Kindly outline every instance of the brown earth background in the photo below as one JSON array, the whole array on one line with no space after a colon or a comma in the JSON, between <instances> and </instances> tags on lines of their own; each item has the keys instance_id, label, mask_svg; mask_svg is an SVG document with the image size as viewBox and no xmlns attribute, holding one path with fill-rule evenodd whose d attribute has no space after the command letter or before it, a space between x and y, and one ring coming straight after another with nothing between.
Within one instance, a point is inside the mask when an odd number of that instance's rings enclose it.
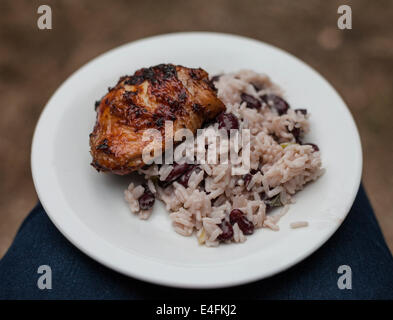
<instances>
[{"instance_id":1,"label":"brown earth background","mask_svg":"<svg viewBox=\"0 0 393 320\"><path fill-rule=\"evenodd\" d=\"M349 106L359 128L363 146L364 161L363 180L388 244L393 250L393 105L393 0L322 1L263 0L222 0L96 1L70 0L62 1L0 0L0 95L1 99L0 138L0 257L5 253L22 221L37 201L30 170L30 150L33 131L41 111L54 91L71 73L96 56L112 48L131 41L158 34L182 31L213 31L237 34L261 40L279 47L295 55L319 71L337 89ZM341 31L337 27L337 7L346 3L352 7L353 29ZM52 7L53 30L38 30L37 25L37 9L43 3Z\"/></svg>"}]
</instances>

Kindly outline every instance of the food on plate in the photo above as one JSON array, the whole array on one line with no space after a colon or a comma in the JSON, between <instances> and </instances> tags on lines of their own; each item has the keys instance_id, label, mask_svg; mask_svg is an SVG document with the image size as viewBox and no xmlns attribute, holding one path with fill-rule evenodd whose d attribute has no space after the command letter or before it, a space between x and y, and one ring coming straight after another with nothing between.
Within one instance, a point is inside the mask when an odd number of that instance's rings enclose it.
<instances>
[{"instance_id":1,"label":"food on plate","mask_svg":"<svg viewBox=\"0 0 393 320\"><path fill-rule=\"evenodd\" d=\"M125 191L125 199L131 211L144 220L151 215L156 198L164 203L175 231L184 236L196 236L198 242L207 246L216 246L222 243L243 242L259 228L279 230L278 221L286 213L295 193L323 174L320 150L317 145L306 140L306 134L310 131L309 114L305 108L292 108L284 98L282 90L265 75L249 70L215 76L209 80L206 71L170 65L162 65L137 71L133 77L123 77L116 86L101 101L98 107L97 123L91 137L93 164L99 170L123 174L137 170L146 180L145 184L137 185L133 180ZM232 169L237 165L231 158L226 162L211 163L205 162L162 164L155 163L147 165L141 161L141 131L151 126L158 127L153 115L166 118L167 113L175 116L175 127L180 128L184 126L194 131L200 128L207 135L218 135L221 139L202 141L206 150L215 144L218 160L222 157L220 144L229 142L232 130L248 130L250 137L250 166L245 173L235 175ZM140 111L142 104L148 110L141 120L134 116L134 102ZM291 228L307 227L306 221L292 223ZM245 154L244 146L239 143L235 148L237 153ZM175 151L184 149L185 141L175 146ZM223 130L229 134L221 136ZM196 138L194 148L198 149Z\"/></svg>"},{"instance_id":2,"label":"food on plate","mask_svg":"<svg viewBox=\"0 0 393 320\"><path fill-rule=\"evenodd\" d=\"M225 109L224 105L217 97L215 88L209 80L207 72L201 69L195 69L169 64L162 64L149 68L143 68L135 72L133 76L122 76L114 88L109 88L109 92L96 104L97 118L94 129L90 136L91 153L93 158L92 164L98 171L108 171L121 175L130 173L144 166L142 159L142 151L150 142L142 140L143 132L147 129L158 129L164 136L164 124L166 120L173 121L173 132L181 128L186 128L194 132L206 121L214 118ZM165 139L163 139L161 148L165 149Z\"/></svg>"},{"instance_id":3,"label":"food on plate","mask_svg":"<svg viewBox=\"0 0 393 320\"><path fill-rule=\"evenodd\" d=\"M306 221L298 221L290 223L290 227L293 229L306 227L308 226L308 222Z\"/></svg>"}]
</instances>

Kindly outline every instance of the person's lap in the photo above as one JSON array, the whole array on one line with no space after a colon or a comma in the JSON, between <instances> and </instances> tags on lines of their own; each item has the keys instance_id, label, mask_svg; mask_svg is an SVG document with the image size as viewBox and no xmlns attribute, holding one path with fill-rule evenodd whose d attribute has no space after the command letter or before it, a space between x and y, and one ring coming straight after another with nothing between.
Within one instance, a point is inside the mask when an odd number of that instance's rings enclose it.
<instances>
[{"instance_id":1,"label":"person's lap","mask_svg":"<svg viewBox=\"0 0 393 320\"><path fill-rule=\"evenodd\" d=\"M202 298L271 299L393 299L393 260L384 240L363 188L361 187L350 213L340 228L326 244L309 258L288 270L273 277L246 285L218 290L183 290L154 285L123 276L97 263L82 253L66 240L50 221L40 204L31 212L22 225L11 247L0 262L0 299L140 299L159 298L172 299ZM52 272L52 289L40 290L36 284L40 275L36 272L40 265L50 265ZM349 265L352 271L352 289L339 289L337 282L340 275L337 271L340 265Z\"/></svg>"}]
</instances>

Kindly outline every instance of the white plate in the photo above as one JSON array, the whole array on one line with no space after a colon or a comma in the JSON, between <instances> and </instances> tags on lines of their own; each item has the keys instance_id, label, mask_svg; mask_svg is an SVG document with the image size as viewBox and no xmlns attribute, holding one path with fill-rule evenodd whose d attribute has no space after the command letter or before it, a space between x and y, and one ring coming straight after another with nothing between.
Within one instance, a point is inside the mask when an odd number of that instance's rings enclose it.
<instances>
[{"instance_id":1,"label":"white plate","mask_svg":"<svg viewBox=\"0 0 393 320\"><path fill-rule=\"evenodd\" d=\"M106 266L124 274L154 283L178 287L197 288L215 288L240 284L264 278L289 268L314 252L335 232L349 211L359 186L362 167L362 156L359 136L353 119L344 102L333 88L316 72L298 59L283 51L258 41L232 35L212 33L179 33L154 37L127 44L103 54L87 64L66 80L48 102L39 120L33 140L31 160L34 183L41 202L52 221L67 238L83 252ZM211 74L234 71L244 68L266 73L283 88L290 104L295 108L307 108L311 114L311 132L306 140L317 143L321 147L323 165L327 170L325 175L296 195L296 202L279 223L280 231L274 232L267 229L260 229L243 244L222 245L217 248L207 248L199 245L194 237L182 237L174 232L167 214L162 205L157 205L149 221L142 221L130 213L123 198L123 192L131 178L98 173L90 166L89 137L95 121L94 102L106 93L107 87L115 84L120 76L133 73L136 69L160 63L172 63L192 67L202 67ZM308 220L309 228L290 229L289 223L297 220Z\"/></svg>"}]
</instances>

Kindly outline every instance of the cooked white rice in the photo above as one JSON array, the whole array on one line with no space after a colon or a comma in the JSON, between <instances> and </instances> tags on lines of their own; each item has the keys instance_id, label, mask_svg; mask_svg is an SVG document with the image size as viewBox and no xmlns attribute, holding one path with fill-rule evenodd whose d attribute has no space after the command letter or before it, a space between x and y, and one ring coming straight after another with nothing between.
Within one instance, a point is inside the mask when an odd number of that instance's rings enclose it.
<instances>
[{"instance_id":1,"label":"cooked white rice","mask_svg":"<svg viewBox=\"0 0 393 320\"><path fill-rule=\"evenodd\" d=\"M218 97L226 104L227 113L232 113L239 119L240 129L251 129L251 169L261 170L254 174L246 187L242 175L231 175L231 163L211 165L209 164L199 165L200 172L193 171L186 188L176 181L165 188L159 186L158 179L163 182L172 171L172 165L162 165L160 168L155 164L139 172L148 180L147 184L151 192L165 204L175 231L184 236L196 235L199 243L209 246L217 246L220 242L217 238L222 232L219 226L224 220L229 221L229 213L234 209L240 209L256 228L268 228L275 231L279 230L278 221L287 211L292 200L291 196L303 188L305 184L316 179L322 174L320 152L314 150L312 146L299 144L290 131L294 128L300 128L304 134L309 131L308 115L290 108L286 114L279 115L276 110L264 104L260 109L248 108L240 97L242 92L257 98L264 94L274 94L282 97L280 89L270 81L268 77L248 70L243 70L237 73L222 75L215 84L218 90ZM131 184L125 192L125 198L129 205L131 211L143 219L147 219L152 210L143 211L139 209L138 198L144 193L144 187ZM268 199L278 195L280 201L284 206L278 214L267 214L265 201L261 197L263 193ZM246 237L236 222L233 226L233 242L244 242ZM290 224L293 228L306 226L305 222ZM215 130L218 128L212 124L204 130Z\"/></svg>"},{"instance_id":2,"label":"cooked white rice","mask_svg":"<svg viewBox=\"0 0 393 320\"><path fill-rule=\"evenodd\" d=\"M292 222L290 225L290 227L294 229L299 228L306 227L308 226L308 222L306 221L295 221L297 222Z\"/></svg>"}]
</instances>

